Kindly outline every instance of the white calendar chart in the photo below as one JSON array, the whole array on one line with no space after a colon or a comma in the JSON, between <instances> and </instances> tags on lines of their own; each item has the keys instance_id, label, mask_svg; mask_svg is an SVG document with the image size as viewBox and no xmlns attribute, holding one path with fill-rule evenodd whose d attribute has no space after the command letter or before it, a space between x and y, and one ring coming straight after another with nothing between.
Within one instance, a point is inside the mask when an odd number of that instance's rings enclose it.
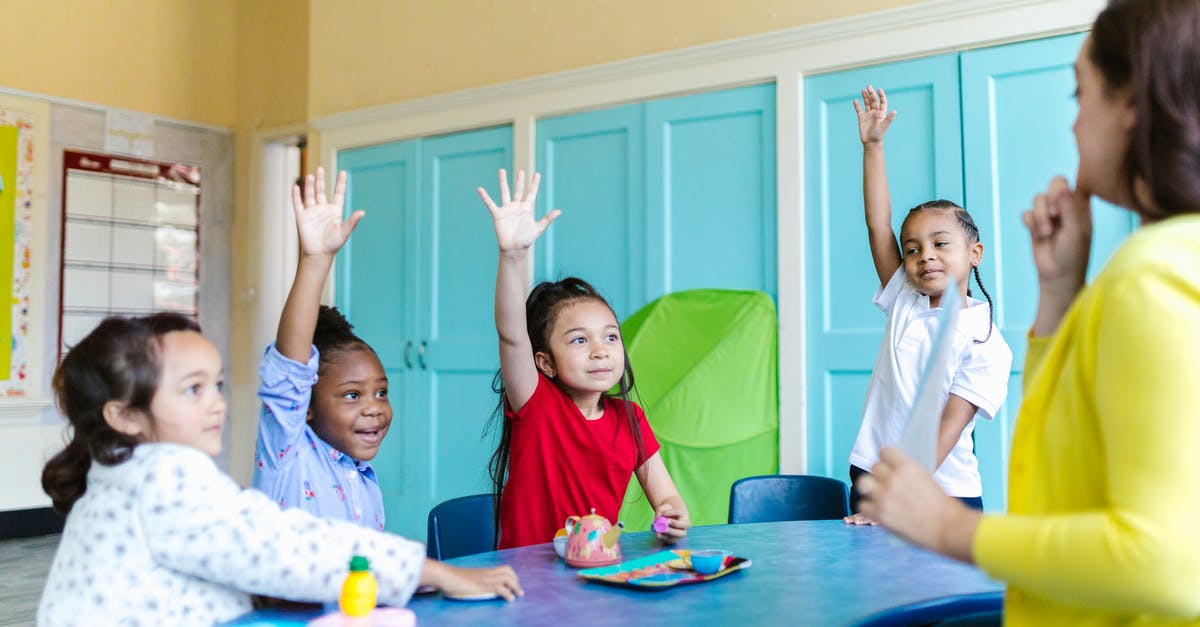
<instances>
[{"instance_id":1,"label":"white calendar chart","mask_svg":"<svg viewBox=\"0 0 1200 627\"><path fill-rule=\"evenodd\" d=\"M66 151L64 155L64 184L60 340L60 355L89 332L108 315L142 315L162 311L173 311L196 318L198 305L200 169L196 166L158 163L113 155Z\"/></svg>"}]
</instances>

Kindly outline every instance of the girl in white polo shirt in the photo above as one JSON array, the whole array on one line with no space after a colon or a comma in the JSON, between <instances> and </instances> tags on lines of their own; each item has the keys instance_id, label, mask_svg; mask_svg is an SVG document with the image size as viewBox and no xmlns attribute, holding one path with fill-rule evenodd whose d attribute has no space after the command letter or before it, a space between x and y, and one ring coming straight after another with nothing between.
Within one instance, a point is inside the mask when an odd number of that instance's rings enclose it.
<instances>
[{"instance_id":1,"label":"girl in white polo shirt","mask_svg":"<svg viewBox=\"0 0 1200 627\"><path fill-rule=\"evenodd\" d=\"M936 482L950 495L982 510L982 487L972 436L977 414L991 420L1006 397L1012 354L993 321L991 298L983 286L978 270L984 251L975 222L964 209L947 200L928 201L912 209L902 223L899 247L891 225L891 204L884 161L883 138L896 113L887 111L886 93L869 86L862 91L863 103L854 101L864 153L863 166L865 212L872 256L881 286L873 302L889 315L885 336L870 380L861 427L849 458L851 483L877 463L881 447L896 443L904 429L939 330L942 294L952 280L957 286L965 303L954 334L947 336L957 357L954 367L938 373L946 400L938 433ZM844 519L850 524L875 524L858 512L858 492L851 487L851 516ZM970 298L967 286L972 274L987 302Z\"/></svg>"}]
</instances>

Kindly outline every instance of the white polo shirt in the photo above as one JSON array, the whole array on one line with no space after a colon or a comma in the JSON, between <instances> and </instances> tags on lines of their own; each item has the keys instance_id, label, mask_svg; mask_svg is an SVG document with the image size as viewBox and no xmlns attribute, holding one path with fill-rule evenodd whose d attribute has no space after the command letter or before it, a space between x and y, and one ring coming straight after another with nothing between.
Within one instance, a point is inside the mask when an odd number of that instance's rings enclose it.
<instances>
[{"instance_id":1,"label":"white polo shirt","mask_svg":"<svg viewBox=\"0 0 1200 627\"><path fill-rule=\"evenodd\" d=\"M904 429L941 323L941 307L930 309L929 296L919 293L910 282L901 266L874 298L874 303L888 315L887 327L868 388L861 427L849 458L850 464L869 471L878 460L881 447L896 443ZM956 332L948 338L957 357L955 369L931 374L941 381L943 403L953 393L979 408L977 413L963 430L955 446L934 474L934 478L949 495L957 497L978 497L982 495L982 486L972 441L976 417L992 418L1005 399L1012 360L1012 352L993 323L987 342L975 343L988 335L989 315L987 302L969 298L958 320Z\"/></svg>"}]
</instances>

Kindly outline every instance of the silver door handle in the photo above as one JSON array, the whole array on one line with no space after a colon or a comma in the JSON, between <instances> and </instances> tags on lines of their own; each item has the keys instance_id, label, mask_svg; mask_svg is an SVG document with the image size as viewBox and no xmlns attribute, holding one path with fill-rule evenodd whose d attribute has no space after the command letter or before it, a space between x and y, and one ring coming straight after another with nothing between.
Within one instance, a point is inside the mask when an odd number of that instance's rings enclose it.
<instances>
[{"instance_id":1,"label":"silver door handle","mask_svg":"<svg viewBox=\"0 0 1200 627\"><path fill-rule=\"evenodd\" d=\"M404 364L410 369L414 367L410 358L410 351L414 343L411 340L406 343L403 353Z\"/></svg>"},{"instance_id":2,"label":"silver door handle","mask_svg":"<svg viewBox=\"0 0 1200 627\"><path fill-rule=\"evenodd\" d=\"M421 369L427 369L426 362L425 363L424 356L426 351L427 345L426 341L421 341L418 347L418 363Z\"/></svg>"}]
</instances>

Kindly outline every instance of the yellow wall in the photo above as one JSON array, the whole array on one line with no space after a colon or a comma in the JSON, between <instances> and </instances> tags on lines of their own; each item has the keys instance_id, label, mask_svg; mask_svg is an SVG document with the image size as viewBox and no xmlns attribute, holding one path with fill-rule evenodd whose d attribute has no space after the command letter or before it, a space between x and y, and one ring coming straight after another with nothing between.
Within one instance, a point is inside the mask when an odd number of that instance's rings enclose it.
<instances>
[{"instance_id":1,"label":"yellow wall","mask_svg":"<svg viewBox=\"0 0 1200 627\"><path fill-rule=\"evenodd\" d=\"M376 0L310 0L311 16L309 114L314 117L619 60L916 3L916 0L858 0L854 2L830 2L823 0L524 0L515 3L502 0L406 0L391 2Z\"/></svg>"},{"instance_id":2,"label":"yellow wall","mask_svg":"<svg viewBox=\"0 0 1200 627\"><path fill-rule=\"evenodd\" d=\"M226 127L235 126L234 72L236 51L233 37L237 13L242 5L235 0L113 0L105 2L90 0L0 0L0 86Z\"/></svg>"}]
</instances>

